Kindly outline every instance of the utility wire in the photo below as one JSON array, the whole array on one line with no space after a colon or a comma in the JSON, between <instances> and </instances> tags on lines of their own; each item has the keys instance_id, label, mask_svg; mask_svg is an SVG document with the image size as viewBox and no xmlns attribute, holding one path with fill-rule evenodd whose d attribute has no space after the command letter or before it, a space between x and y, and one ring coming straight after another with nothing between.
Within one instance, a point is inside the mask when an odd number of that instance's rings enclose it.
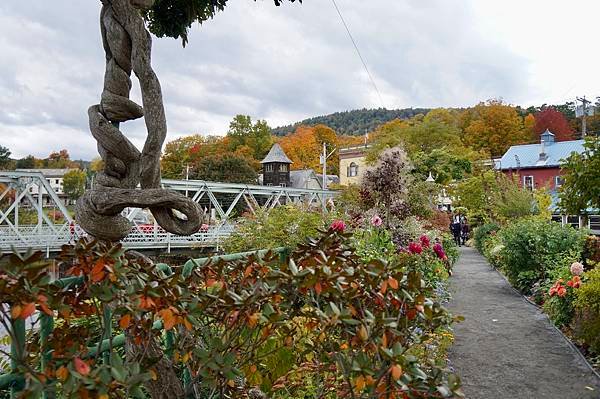
<instances>
[{"instance_id":1,"label":"utility wire","mask_svg":"<svg viewBox=\"0 0 600 399\"><path fill-rule=\"evenodd\" d=\"M385 106L380 92L371 74L363 57L353 36L352 35L350 30L342 15L342 14L335 0L331 0L339 16L341 21L343 24L352 43L369 78L379 98L382 107L385 108Z\"/></svg>"}]
</instances>

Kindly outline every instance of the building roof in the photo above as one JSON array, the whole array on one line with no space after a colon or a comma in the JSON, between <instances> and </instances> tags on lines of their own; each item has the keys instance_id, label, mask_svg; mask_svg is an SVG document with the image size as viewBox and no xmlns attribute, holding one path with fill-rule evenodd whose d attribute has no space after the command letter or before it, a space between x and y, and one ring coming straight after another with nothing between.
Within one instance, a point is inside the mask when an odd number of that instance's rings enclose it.
<instances>
[{"instance_id":1,"label":"building roof","mask_svg":"<svg viewBox=\"0 0 600 399\"><path fill-rule=\"evenodd\" d=\"M261 164L270 163L286 163L291 164L293 163L287 156L279 144L275 143L271 148L269 152L265 158L261 162Z\"/></svg>"},{"instance_id":2,"label":"building roof","mask_svg":"<svg viewBox=\"0 0 600 399\"><path fill-rule=\"evenodd\" d=\"M295 188L308 188L308 182L313 179L317 180L315 173L312 169L305 169L303 170L296 170L290 171L290 187Z\"/></svg>"},{"instance_id":3,"label":"building roof","mask_svg":"<svg viewBox=\"0 0 600 399\"><path fill-rule=\"evenodd\" d=\"M326 175L327 181L327 185L334 184L339 184L340 182L340 180L338 176L336 175ZM322 174L316 174L316 177L320 184L322 188L323 187L323 183L322 182L323 178Z\"/></svg>"},{"instance_id":4,"label":"building roof","mask_svg":"<svg viewBox=\"0 0 600 399\"><path fill-rule=\"evenodd\" d=\"M370 145L359 145L361 146L356 146L341 148L339 150L339 155L340 159L344 159L361 158L366 156L366 152L370 147Z\"/></svg>"},{"instance_id":5,"label":"building roof","mask_svg":"<svg viewBox=\"0 0 600 399\"><path fill-rule=\"evenodd\" d=\"M566 158L570 156L573 152L581 153L584 149L584 140L575 140L558 142L554 142L554 136L551 132L547 131L541 136L541 143L511 146L496 165L499 169L540 168L557 167L561 165Z\"/></svg>"},{"instance_id":6,"label":"building roof","mask_svg":"<svg viewBox=\"0 0 600 399\"><path fill-rule=\"evenodd\" d=\"M43 176L48 177L62 177L67 173L72 170L76 170L78 168L65 168L63 169L16 169L16 171L23 172L38 172L42 173Z\"/></svg>"}]
</instances>

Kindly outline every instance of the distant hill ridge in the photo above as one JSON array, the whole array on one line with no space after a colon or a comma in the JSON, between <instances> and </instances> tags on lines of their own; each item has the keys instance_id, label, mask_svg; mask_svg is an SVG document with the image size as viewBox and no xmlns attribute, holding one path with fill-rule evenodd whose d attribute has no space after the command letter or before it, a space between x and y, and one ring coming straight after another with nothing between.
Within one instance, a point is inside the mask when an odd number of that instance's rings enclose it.
<instances>
[{"instance_id":1,"label":"distant hill ridge","mask_svg":"<svg viewBox=\"0 0 600 399\"><path fill-rule=\"evenodd\" d=\"M327 115L314 117L289 125L278 127L272 130L273 134L280 136L284 136L293 132L298 126L303 125L312 126L320 124L326 125L335 130L337 134L350 135L362 135L366 132L375 130L378 126L395 119L408 119L418 114L424 114L428 113L430 109L422 108L410 108L390 110L384 108L370 109L365 109L338 112Z\"/></svg>"}]
</instances>

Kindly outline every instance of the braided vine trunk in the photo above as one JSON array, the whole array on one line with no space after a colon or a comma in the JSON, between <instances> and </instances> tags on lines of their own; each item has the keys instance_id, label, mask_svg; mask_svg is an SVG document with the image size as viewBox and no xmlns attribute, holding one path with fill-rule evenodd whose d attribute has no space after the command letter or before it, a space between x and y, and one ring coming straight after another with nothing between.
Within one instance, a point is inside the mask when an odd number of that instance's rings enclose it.
<instances>
[{"instance_id":1,"label":"braided vine trunk","mask_svg":"<svg viewBox=\"0 0 600 399\"><path fill-rule=\"evenodd\" d=\"M102 0L102 8L100 22L103 44L106 56L106 68L100 104L91 106L88 111L90 130L98 145L98 150L104 162L104 170L97 175L95 187L84 194L77 202L76 211L78 222L87 233L99 239L117 241L125 237L131 231L132 225L120 212L127 207L149 208L159 225L169 232L180 235L189 235L198 231L201 223L201 210L195 202L175 192L160 188L160 158L162 145L166 137L167 127L160 83L151 66L151 37L145 26L140 10L151 6L155 0ZM148 137L141 152L135 147L119 129L119 123L144 117ZM131 76L132 70L139 81L141 89L143 108L129 99L132 84ZM177 217L172 210L180 211L186 218Z\"/></svg>"}]
</instances>

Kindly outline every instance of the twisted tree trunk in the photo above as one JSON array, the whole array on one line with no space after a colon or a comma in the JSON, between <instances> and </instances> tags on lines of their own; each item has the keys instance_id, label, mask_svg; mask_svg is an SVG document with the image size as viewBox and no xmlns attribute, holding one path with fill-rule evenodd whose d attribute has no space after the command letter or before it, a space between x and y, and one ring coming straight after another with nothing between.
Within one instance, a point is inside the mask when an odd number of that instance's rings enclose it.
<instances>
[{"instance_id":1,"label":"twisted tree trunk","mask_svg":"<svg viewBox=\"0 0 600 399\"><path fill-rule=\"evenodd\" d=\"M104 170L98 174L95 187L84 194L77 202L76 209L78 222L86 232L99 239L117 241L125 237L131 230L131 223L119 213L126 207L149 208L160 226L172 233L180 235L189 235L198 231L201 223L200 208L195 202L173 191L160 189L160 157L162 145L166 137L167 127L160 83L151 66L151 37L146 28L139 9L150 7L155 0L101 0L103 4L100 19L100 23L104 49L106 54L106 70L100 104L91 106L88 111L90 130L98 145L98 150L104 162ZM147 128L147 138L141 153L119 129L119 123L143 117ZM130 76L133 70L139 81L142 95L143 108L129 99L132 85ZM184 214L186 218L180 218L173 213L174 209Z\"/></svg>"}]
</instances>

